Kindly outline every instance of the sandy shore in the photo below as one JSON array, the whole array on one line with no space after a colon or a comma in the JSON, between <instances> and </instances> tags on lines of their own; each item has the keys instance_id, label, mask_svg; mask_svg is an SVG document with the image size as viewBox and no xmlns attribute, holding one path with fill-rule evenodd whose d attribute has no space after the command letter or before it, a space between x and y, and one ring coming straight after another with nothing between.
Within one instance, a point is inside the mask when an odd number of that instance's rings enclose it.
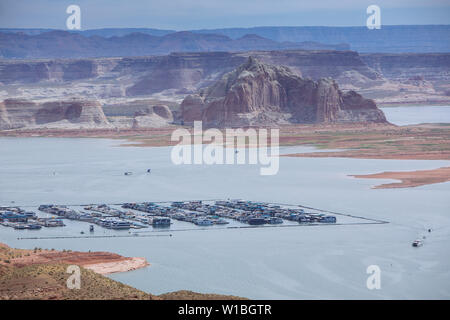
<instances>
[{"instance_id":1,"label":"sandy shore","mask_svg":"<svg viewBox=\"0 0 450 320\"><path fill-rule=\"evenodd\" d=\"M438 183L441 183L450 181L450 167L444 167L440 168L431 170L424 170L404 172L385 172L373 174L363 175L350 175L357 178L376 179L393 179L401 181L399 182L378 185L372 188L376 189L399 188L403 188L414 187Z\"/></svg>"},{"instance_id":2,"label":"sandy shore","mask_svg":"<svg viewBox=\"0 0 450 320\"><path fill-rule=\"evenodd\" d=\"M84 268L88 269L100 274L104 275L113 273L130 271L145 267L149 265L145 258L139 257L132 258L128 258L125 260L114 262L108 262L84 265Z\"/></svg>"},{"instance_id":3,"label":"sandy shore","mask_svg":"<svg viewBox=\"0 0 450 320\"><path fill-rule=\"evenodd\" d=\"M355 123L351 124L311 124L285 125L280 127L279 144L283 146L297 146L304 145L313 146L323 149L331 149L336 151L289 154L282 156L295 157L332 157L374 159L395 159L404 160L408 159L427 160L450 160L450 126L443 124L427 124L398 127L394 125L385 123L381 124L371 123ZM171 135L176 126L163 128L147 129L100 130L18 130L0 131L0 136L31 137L41 136L46 137L78 137L118 139L118 144L124 147L147 147L170 146L176 145L178 141L171 141ZM127 139L127 143L120 142Z\"/></svg>"},{"instance_id":4,"label":"sandy shore","mask_svg":"<svg viewBox=\"0 0 450 320\"><path fill-rule=\"evenodd\" d=\"M369 159L381 159L404 160L450 160L450 151L421 152L404 152L400 151L397 153L390 153L377 150L373 152L369 152L357 150L350 150L348 151L324 152L300 153L283 155L281 156L290 157L322 158L327 158L331 157L338 158L346 158Z\"/></svg>"}]
</instances>

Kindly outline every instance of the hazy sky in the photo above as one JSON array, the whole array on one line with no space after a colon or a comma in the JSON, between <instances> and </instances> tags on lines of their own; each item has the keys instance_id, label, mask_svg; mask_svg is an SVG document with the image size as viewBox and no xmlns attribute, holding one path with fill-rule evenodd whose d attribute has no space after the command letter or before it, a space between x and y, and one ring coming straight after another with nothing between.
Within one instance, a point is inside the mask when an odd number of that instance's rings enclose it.
<instances>
[{"instance_id":1,"label":"hazy sky","mask_svg":"<svg viewBox=\"0 0 450 320\"><path fill-rule=\"evenodd\" d=\"M27 0L0 0L0 28L52 28L65 29L65 22L68 16L66 9L71 3L81 6L81 29L88 29L110 27L143 27L182 30L190 29L236 27L269 26L364 26L367 17L366 9L369 5L376 4L381 8L381 25L416 24L449 24L450 10L450 0L307 0L151 0Z\"/></svg>"}]
</instances>

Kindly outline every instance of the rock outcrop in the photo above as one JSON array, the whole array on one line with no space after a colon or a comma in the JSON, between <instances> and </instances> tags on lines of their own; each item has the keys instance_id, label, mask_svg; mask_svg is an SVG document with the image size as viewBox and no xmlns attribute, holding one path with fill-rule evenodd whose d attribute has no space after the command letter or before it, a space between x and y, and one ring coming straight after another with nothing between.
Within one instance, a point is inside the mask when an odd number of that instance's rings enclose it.
<instances>
[{"instance_id":1,"label":"rock outcrop","mask_svg":"<svg viewBox=\"0 0 450 320\"><path fill-rule=\"evenodd\" d=\"M170 126L174 120L174 116L168 105L158 104L152 105L151 102L144 100L110 106L105 109L98 101L84 100L80 100L35 102L23 99L6 99L0 103L0 130L24 129L28 130L55 129L63 130L92 129L134 129L157 128Z\"/></svg>"},{"instance_id":2,"label":"rock outcrop","mask_svg":"<svg viewBox=\"0 0 450 320\"><path fill-rule=\"evenodd\" d=\"M349 122L386 122L383 112L377 108L374 102L365 98L353 91L346 93L340 91L335 81L329 78L316 81L302 78L294 73L287 67L264 64L250 56L246 62L233 71L226 74L213 85L185 98L181 105L181 118L184 124L189 124L196 120L202 120L205 126L212 127L266 125L270 125L286 123L326 123Z\"/></svg>"},{"instance_id":3,"label":"rock outcrop","mask_svg":"<svg viewBox=\"0 0 450 320\"><path fill-rule=\"evenodd\" d=\"M141 128L155 128L168 126L173 120L173 114L167 106L163 105L158 105L150 107L140 110L136 112L133 121L132 128L136 129Z\"/></svg>"},{"instance_id":4,"label":"rock outcrop","mask_svg":"<svg viewBox=\"0 0 450 320\"><path fill-rule=\"evenodd\" d=\"M0 105L0 130L24 128L37 128L41 127L50 128L103 128L111 126L103 112L102 107L98 101L55 101L39 103L18 99L5 99Z\"/></svg>"}]
</instances>

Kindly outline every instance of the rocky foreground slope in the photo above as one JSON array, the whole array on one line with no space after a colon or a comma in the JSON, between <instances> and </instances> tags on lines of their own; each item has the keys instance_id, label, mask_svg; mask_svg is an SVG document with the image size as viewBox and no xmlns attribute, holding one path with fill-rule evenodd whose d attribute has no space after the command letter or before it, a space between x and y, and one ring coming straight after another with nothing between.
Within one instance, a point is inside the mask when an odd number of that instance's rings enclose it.
<instances>
[{"instance_id":1,"label":"rocky foreground slope","mask_svg":"<svg viewBox=\"0 0 450 320\"><path fill-rule=\"evenodd\" d=\"M366 99L354 91L344 93L340 91L335 81L331 79L321 79L317 81L300 77L286 67L263 64L253 57L249 57L247 61L232 72L226 74L213 85L185 98L181 105L181 120L185 125L201 119L205 125L210 127L268 125L294 123L334 123L365 122L386 123L386 119L382 111L377 108L373 100Z\"/></svg>"},{"instance_id":2,"label":"rocky foreground slope","mask_svg":"<svg viewBox=\"0 0 450 320\"><path fill-rule=\"evenodd\" d=\"M137 300L185 300L208 299L234 300L243 298L234 296L215 294L205 294L188 291L182 291L170 292L159 296L147 293L106 277L94 266L115 263L120 263L131 259L113 253L103 252L81 252L46 250L39 248L32 250L10 248L4 244L0 243L0 300L23 300L27 299L40 300ZM67 281L71 274L66 272L69 265L76 265L80 267L81 275L81 285L79 289L68 289ZM146 263L140 267L146 267Z\"/></svg>"}]
</instances>

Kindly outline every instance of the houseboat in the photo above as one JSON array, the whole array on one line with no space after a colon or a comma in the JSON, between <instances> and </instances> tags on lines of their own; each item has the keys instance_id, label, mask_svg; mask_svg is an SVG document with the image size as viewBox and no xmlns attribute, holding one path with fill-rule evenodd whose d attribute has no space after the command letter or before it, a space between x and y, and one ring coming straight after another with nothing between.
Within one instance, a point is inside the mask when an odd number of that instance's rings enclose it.
<instances>
[{"instance_id":1,"label":"houseboat","mask_svg":"<svg viewBox=\"0 0 450 320\"><path fill-rule=\"evenodd\" d=\"M272 217L268 219L268 223L271 224L282 224L283 222L283 220L281 218L277 217Z\"/></svg>"},{"instance_id":2,"label":"houseboat","mask_svg":"<svg viewBox=\"0 0 450 320\"><path fill-rule=\"evenodd\" d=\"M132 227L131 226L130 222L120 220L106 219L100 219L98 222L100 226L104 227L105 228L117 230L125 229L129 229Z\"/></svg>"},{"instance_id":3,"label":"houseboat","mask_svg":"<svg viewBox=\"0 0 450 320\"><path fill-rule=\"evenodd\" d=\"M196 219L192 221L195 222L193 223L199 226L209 226L213 225L213 221L209 219Z\"/></svg>"},{"instance_id":4,"label":"houseboat","mask_svg":"<svg viewBox=\"0 0 450 320\"><path fill-rule=\"evenodd\" d=\"M311 223L312 221L311 217L306 215L301 215L300 217L299 215L298 222L301 223Z\"/></svg>"},{"instance_id":5,"label":"houseboat","mask_svg":"<svg viewBox=\"0 0 450 320\"><path fill-rule=\"evenodd\" d=\"M217 224L220 225L229 224L229 222L222 218L219 218L214 221L216 225Z\"/></svg>"},{"instance_id":6,"label":"houseboat","mask_svg":"<svg viewBox=\"0 0 450 320\"><path fill-rule=\"evenodd\" d=\"M151 223L153 227L159 227L170 226L171 222L172 221L168 218L153 218Z\"/></svg>"},{"instance_id":7,"label":"houseboat","mask_svg":"<svg viewBox=\"0 0 450 320\"><path fill-rule=\"evenodd\" d=\"M42 226L38 224L28 224L27 228L30 230L38 230L42 228Z\"/></svg>"},{"instance_id":8,"label":"houseboat","mask_svg":"<svg viewBox=\"0 0 450 320\"><path fill-rule=\"evenodd\" d=\"M334 216L322 216L319 220L319 222L324 223L336 223L336 217Z\"/></svg>"},{"instance_id":9,"label":"houseboat","mask_svg":"<svg viewBox=\"0 0 450 320\"><path fill-rule=\"evenodd\" d=\"M254 217L255 218L249 218L247 222L248 224L253 225L261 225L266 224L266 219L262 218L258 218Z\"/></svg>"}]
</instances>

